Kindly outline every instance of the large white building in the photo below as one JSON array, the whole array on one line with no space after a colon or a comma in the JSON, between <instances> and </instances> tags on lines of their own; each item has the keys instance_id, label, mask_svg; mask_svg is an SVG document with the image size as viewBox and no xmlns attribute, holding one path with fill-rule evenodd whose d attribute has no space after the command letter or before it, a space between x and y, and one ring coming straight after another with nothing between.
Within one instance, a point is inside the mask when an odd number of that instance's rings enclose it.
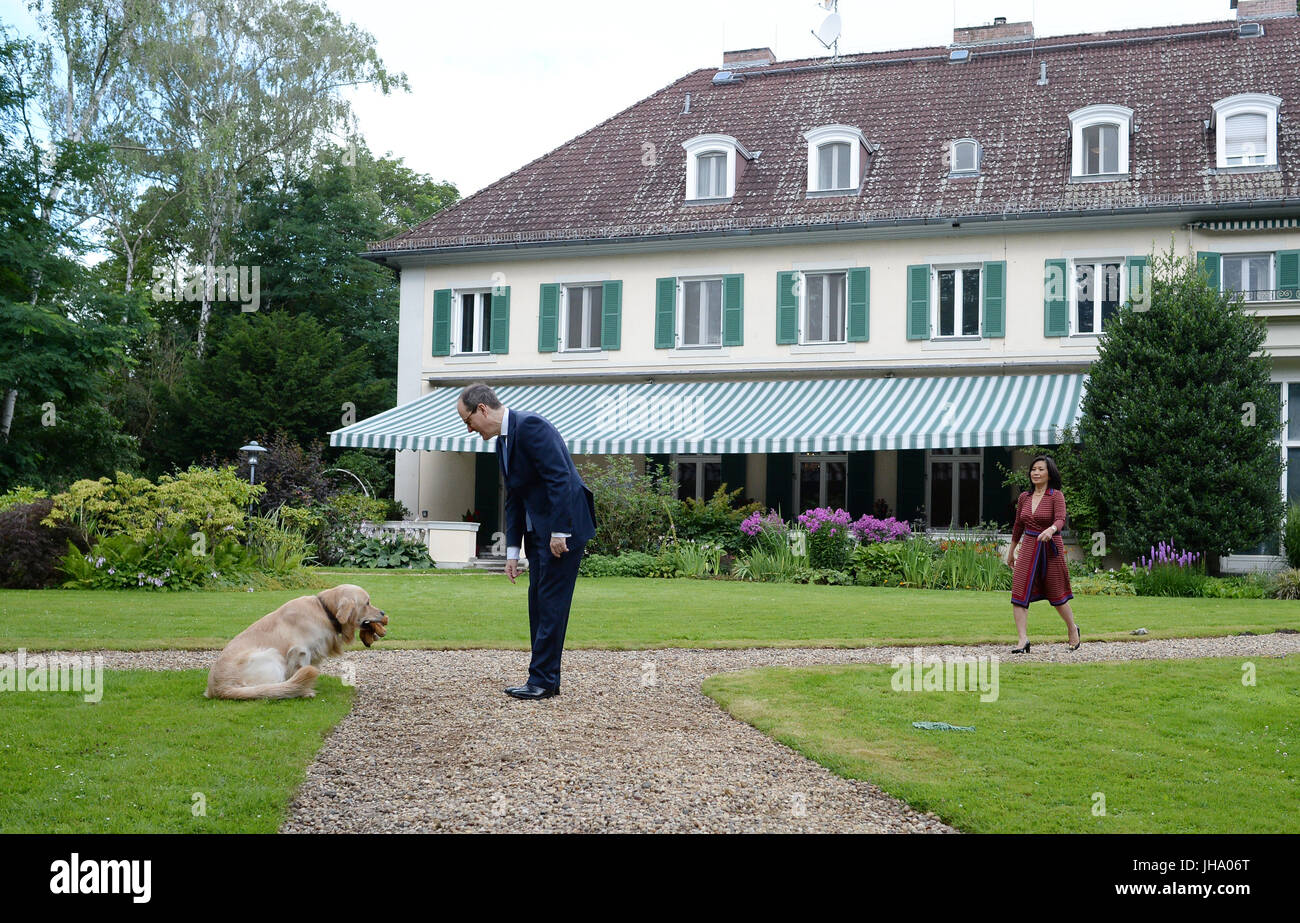
<instances>
[{"instance_id":1,"label":"large white building","mask_svg":"<svg viewBox=\"0 0 1300 923\"><path fill-rule=\"evenodd\" d=\"M722 66L699 69L400 236L373 245L368 256L401 272L398 408L331 434L332 445L396 448L396 497L423 519L459 520L467 508L483 516L482 543L499 527L501 507L494 447L465 432L454 409L458 388L478 379L495 385L506 403L548 415L578 456L617 453L677 461L682 495L708 496L722 481L787 514L818 504L842 505L856 516L880 504L902 519L924 516L932 527L1010 518L1012 499L996 466L1011 461L1010 447L1055 441L1057 428L1075 421L1099 335L1115 308L1142 291L1143 269L1153 251L1195 255L1221 287L1244 292L1250 308L1269 319L1266 347L1283 401L1284 496L1300 500L1300 24L1293 0L1241 0L1234 19L1193 25L1043 38L1026 22L957 29L951 46L781 63L766 48L726 54Z\"/></svg>"}]
</instances>

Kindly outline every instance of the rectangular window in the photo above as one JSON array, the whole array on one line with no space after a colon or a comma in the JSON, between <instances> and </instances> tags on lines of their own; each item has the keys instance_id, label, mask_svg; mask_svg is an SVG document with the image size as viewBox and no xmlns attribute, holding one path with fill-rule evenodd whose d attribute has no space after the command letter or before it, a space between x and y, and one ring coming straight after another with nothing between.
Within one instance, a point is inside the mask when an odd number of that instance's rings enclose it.
<instances>
[{"instance_id":1,"label":"rectangular window","mask_svg":"<svg viewBox=\"0 0 1300 923\"><path fill-rule=\"evenodd\" d=\"M603 286L598 284L585 286L565 286L565 317L563 323L564 336L561 346L561 351L599 350L601 346L601 333Z\"/></svg>"},{"instance_id":2,"label":"rectangular window","mask_svg":"<svg viewBox=\"0 0 1300 923\"><path fill-rule=\"evenodd\" d=\"M847 143L827 143L818 149L819 161L818 181L820 190L843 189L850 188L850 149Z\"/></svg>"},{"instance_id":3,"label":"rectangular window","mask_svg":"<svg viewBox=\"0 0 1300 923\"><path fill-rule=\"evenodd\" d=\"M706 198L725 197L727 188L725 173L727 159L727 155L723 153L711 153L698 156L697 198Z\"/></svg>"},{"instance_id":4,"label":"rectangular window","mask_svg":"<svg viewBox=\"0 0 1300 923\"><path fill-rule=\"evenodd\" d=\"M1227 117L1225 121L1225 140L1224 147L1226 166L1238 166L1262 164L1267 163L1268 143L1267 117L1262 113L1243 113Z\"/></svg>"},{"instance_id":5,"label":"rectangular window","mask_svg":"<svg viewBox=\"0 0 1300 923\"><path fill-rule=\"evenodd\" d=\"M1084 159L1084 175L1096 175L1118 172L1118 146L1119 126L1112 124L1091 125L1083 129Z\"/></svg>"},{"instance_id":6,"label":"rectangular window","mask_svg":"<svg viewBox=\"0 0 1300 923\"><path fill-rule=\"evenodd\" d=\"M684 346L721 346L723 281L719 279L685 281L682 285L683 305L679 342Z\"/></svg>"},{"instance_id":7,"label":"rectangular window","mask_svg":"<svg viewBox=\"0 0 1300 923\"><path fill-rule=\"evenodd\" d=\"M1246 301L1261 301L1272 300L1274 296L1273 281L1272 254L1223 254L1221 266L1222 291L1240 293Z\"/></svg>"},{"instance_id":8,"label":"rectangular window","mask_svg":"<svg viewBox=\"0 0 1300 923\"><path fill-rule=\"evenodd\" d=\"M710 499L722 485L721 457L717 455L675 455L674 459L676 466L679 500L693 499L704 501Z\"/></svg>"},{"instance_id":9,"label":"rectangular window","mask_svg":"<svg viewBox=\"0 0 1300 923\"><path fill-rule=\"evenodd\" d=\"M491 304L492 296L490 290L479 292L461 292L457 307L458 316L453 319L452 329L457 335L451 347L452 354L473 354L490 352L491 342Z\"/></svg>"},{"instance_id":10,"label":"rectangular window","mask_svg":"<svg viewBox=\"0 0 1300 923\"><path fill-rule=\"evenodd\" d=\"M982 449L934 449L929 451L929 497L927 522L930 529L945 529L979 525L981 518L982 489Z\"/></svg>"},{"instance_id":11,"label":"rectangular window","mask_svg":"<svg viewBox=\"0 0 1300 923\"><path fill-rule=\"evenodd\" d=\"M1078 261L1075 265L1075 295L1074 333L1095 334L1102 332L1116 312L1126 299L1124 281L1125 264L1122 259L1112 260Z\"/></svg>"},{"instance_id":12,"label":"rectangular window","mask_svg":"<svg viewBox=\"0 0 1300 923\"><path fill-rule=\"evenodd\" d=\"M798 455L797 462L798 508L803 512L819 507L838 509L844 508L847 500L847 456Z\"/></svg>"},{"instance_id":13,"label":"rectangular window","mask_svg":"<svg viewBox=\"0 0 1300 923\"><path fill-rule=\"evenodd\" d=\"M846 294L846 272L830 273L808 273L803 276L805 299L804 323L802 327L804 343L822 343L845 342Z\"/></svg>"},{"instance_id":14,"label":"rectangular window","mask_svg":"<svg viewBox=\"0 0 1300 923\"><path fill-rule=\"evenodd\" d=\"M980 330L981 269L976 267L936 268L933 289L935 293L935 323L936 337L979 337Z\"/></svg>"}]
</instances>

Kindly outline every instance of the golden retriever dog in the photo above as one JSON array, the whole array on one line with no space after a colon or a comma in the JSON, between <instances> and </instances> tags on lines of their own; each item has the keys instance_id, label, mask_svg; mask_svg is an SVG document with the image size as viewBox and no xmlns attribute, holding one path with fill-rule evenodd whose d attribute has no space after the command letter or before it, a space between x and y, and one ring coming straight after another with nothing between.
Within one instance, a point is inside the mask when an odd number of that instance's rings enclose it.
<instances>
[{"instance_id":1,"label":"golden retriever dog","mask_svg":"<svg viewBox=\"0 0 1300 923\"><path fill-rule=\"evenodd\" d=\"M221 653L210 671L205 697L227 699L257 699L314 697L314 682L321 671L314 665L341 652L358 635L366 646L386 634L387 615L371 605L368 593L357 585L344 584L311 596L297 597L256 621L232 640Z\"/></svg>"}]
</instances>

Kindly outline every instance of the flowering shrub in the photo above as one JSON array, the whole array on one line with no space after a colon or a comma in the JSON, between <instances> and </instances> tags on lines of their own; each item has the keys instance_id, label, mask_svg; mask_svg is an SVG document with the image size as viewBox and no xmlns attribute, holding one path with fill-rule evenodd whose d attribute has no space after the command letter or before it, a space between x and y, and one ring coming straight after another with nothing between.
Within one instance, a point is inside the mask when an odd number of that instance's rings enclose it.
<instances>
[{"instance_id":1,"label":"flowering shrub","mask_svg":"<svg viewBox=\"0 0 1300 923\"><path fill-rule=\"evenodd\" d=\"M906 539L911 535L911 528L909 523L905 521L901 522L892 517L881 519L868 515L864 515L850 525L851 532L859 542L885 542Z\"/></svg>"},{"instance_id":2,"label":"flowering shrub","mask_svg":"<svg viewBox=\"0 0 1300 923\"><path fill-rule=\"evenodd\" d=\"M1135 591L1141 596L1172 596L1176 597L1201 596L1207 579L1204 570L1204 562L1201 554L1188 551L1180 551L1172 545L1163 541L1150 548L1150 552L1133 565Z\"/></svg>"},{"instance_id":3,"label":"flowering shrub","mask_svg":"<svg viewBox=\"0 0 1300 923\"><path fill-rule=\"evenodd\" d=\"M819 507L800 514L797 521L807 531L807 549L811 568L846 571L854 537L850 528L850 514L845 510Z\"/></svg>"}]
</instances>

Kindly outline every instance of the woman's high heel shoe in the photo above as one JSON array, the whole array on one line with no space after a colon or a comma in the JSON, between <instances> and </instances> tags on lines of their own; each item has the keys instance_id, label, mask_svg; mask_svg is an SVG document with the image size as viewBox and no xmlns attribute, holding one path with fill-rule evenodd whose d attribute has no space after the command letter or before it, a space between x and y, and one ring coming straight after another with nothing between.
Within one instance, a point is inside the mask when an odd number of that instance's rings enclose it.
<instances>
[{"instance_id":1,"label":"woman's high heel shoe","mask_svg":"<svg viewBox=\"0 0 1300 923\"><path fill-rule=\"evenodd\" d=\"M1074 651L1078 650L1082 642L1081 629L1076 622L1075 629L1076 627L1077 642L1073 645L1069 646L1069 651Z\"/></svg>"},{"instance_id":2,"label":"woman's high heel shoe","mask_svg":"<svg viewBox=\"0 0 1300 923\"><path fill-rule=\"evenodd\" d=\"M1030 653L1031 644L1027 641L1023 647L1012 649L1011 653L1015 654L1026 653Z\"/></svg>"}]
</instances>

